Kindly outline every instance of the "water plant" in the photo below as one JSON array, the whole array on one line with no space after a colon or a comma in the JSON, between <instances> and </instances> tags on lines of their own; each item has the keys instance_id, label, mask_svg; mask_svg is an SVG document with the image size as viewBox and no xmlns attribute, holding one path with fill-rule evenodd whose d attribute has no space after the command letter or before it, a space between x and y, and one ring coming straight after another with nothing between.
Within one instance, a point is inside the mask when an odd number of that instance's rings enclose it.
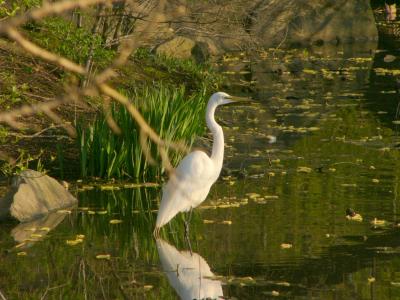
<instances>
[{"instance_id":1,"label":"water plant","mask_svg":"<svg viewBox=\"0 0 400 300\"><path fill-rule=\"evenodd\" d=\"M143 153L140 143L139 128L126 109L115 104L112 108L112 116L121 129L122 135L116 135L108 126L103 114L99 115L93 123L86 127L83 121L78 126L78 144L80 151L80 164L82 177L92 176L106 178L131 178L148 180L153 179L161 175L163 171L161 164L149 165ZM159 86L136 89L125 92L137 107L149 123L163 139L173 141L182 141L189 145L193 143L195 137L203 132L204 128L203 121L206 89L188 96L184 86L175 87L159 83ZM182 154L170 151L171 162L176 163ZM149 148L154 157L158 157L156 147L149 142Z\"/></svg>"}]
</instances>

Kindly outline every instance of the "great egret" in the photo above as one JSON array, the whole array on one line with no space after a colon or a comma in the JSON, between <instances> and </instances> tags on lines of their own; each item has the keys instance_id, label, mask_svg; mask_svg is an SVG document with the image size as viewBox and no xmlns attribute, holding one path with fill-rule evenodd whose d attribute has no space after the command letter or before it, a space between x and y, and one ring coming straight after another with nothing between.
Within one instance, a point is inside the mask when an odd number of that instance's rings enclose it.
<instances>
[{"instance_id":1,"label":"great egret","mask_svg":"<svg viewBox=\"0 0 400 300\"><path fill-rule=\"evenodd\" d=\"M165 186L163 187L161 204L158 213L154 234L157 236L161 227L170 221L177 213L190 211L204 201L212 185L217 179L221 171L224 154L224 137L222 127L216 122L214 117L215 111L218 106L242 100L242 98L231 96L223 92L217 92L212 95L208 101L206 113L206 123L213 136L213 144L211 156L208 156L205 152L197 150L190 153L183 158ZM186 231L188 228L188 223L186 223Z\"/></svg>"},{"instance_id":2,"label":"great egret","mask_svg":"<svg viewBox=\"0 0 400 300\"><path fill-rule=\"evenodd\" d=\"M157 239L156 242L159 256L161 261L162 267L171 285L176 291L182 300L205 299L224 299L221 281L213 279L214 275L211 270L207 262L199 254L188 251L179 251L173 246L161 239Z\"/></svg>"}]
</instances>

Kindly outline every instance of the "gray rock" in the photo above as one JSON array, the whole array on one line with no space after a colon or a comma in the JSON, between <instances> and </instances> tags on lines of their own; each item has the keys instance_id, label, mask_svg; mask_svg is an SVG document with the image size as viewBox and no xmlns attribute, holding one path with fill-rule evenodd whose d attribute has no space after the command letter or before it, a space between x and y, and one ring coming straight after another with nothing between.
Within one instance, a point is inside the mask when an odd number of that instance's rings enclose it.
<instances>
[{"instance_id":1,"label":"gray rock","mask_svg":"<svg viewBox=\"0 0 400 300\"><path fill-rule=\"evenodd\" d=\"M211 39L203 38L199 38L195 40L187 37L181 36L178 36L166 41L159 45L156 49L156 53L164 55L171 57L182 59L192 59L198 63L203 63L209 60L213 56L219 54L218 49Z\"/></svg>"},{"instance_id":2,"label":"gray rock","mask_svg":"<svg viewBox=\"0 0 400 300\"><path fill-rule=\"evenodd\" d=\"M36 171L30 170L25 170L13 179L12 187L8 194L2 199L0 199L0 218L9 215L22 222L26 222L34 219L59 209L73 206L77 203L77 199L70 194L63 186L54 179L46 175Z\"/></svg>"}]
</instances>

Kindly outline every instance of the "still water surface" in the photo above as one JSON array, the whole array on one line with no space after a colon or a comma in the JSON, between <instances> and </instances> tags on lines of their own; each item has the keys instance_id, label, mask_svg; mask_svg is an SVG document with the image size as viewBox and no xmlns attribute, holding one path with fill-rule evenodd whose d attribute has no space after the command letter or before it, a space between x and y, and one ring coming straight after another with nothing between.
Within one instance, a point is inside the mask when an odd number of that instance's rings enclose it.
<instances>
[{"instance_id":1,"label":"still water surface","mask_svg":"<svg viewBox=\"0 0 400 300\"><path fill-rule=\"evenodd\" d=\"M399 98L393 71L400 67L400 62L384 63L386 54L398 55L395 50L377 48L376 43L349 46L287 51L271 50L250 57L238 54L226 58L220 65L231 83L227 91L252 97L255 101L251 106L219 109L217 118L224 126L227 147L223 175L211 191L206 201L195 213L192 222L189 246L183 237L183 219L179 215L166 229L162 240L155 241L152 234L160 193L160 186L103 190L83 188L78 192L79 208L70 214L54 214L31 224L2 225L0 232L0 248L14 250L1 256L0 291L9 299L173 299L214 298L221 294L227 299L400 299L400 255L399 196L400 156L398 150L400 143L396 112ZM362 221L348 220L345 213L350 207L362 216ZM32 241L15 249L28 236ZM149 200L149 206L143 206L144 199Z\"/></svg>"}]
</instances>

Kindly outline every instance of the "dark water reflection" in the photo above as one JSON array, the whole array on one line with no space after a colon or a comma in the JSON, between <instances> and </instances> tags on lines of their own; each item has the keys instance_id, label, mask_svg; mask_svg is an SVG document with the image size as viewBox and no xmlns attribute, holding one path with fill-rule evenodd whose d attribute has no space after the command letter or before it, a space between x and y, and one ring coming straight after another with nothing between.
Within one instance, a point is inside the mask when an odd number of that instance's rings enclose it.
<instances>
[{"instance_id":1,"label":"dark water reflection","mask_svg":"<svg viewBox=\"0 0 400 300\"><path fill-rule=\"evenodd\" d=\"M384 63L385 53L399 53L376 51L376 43L330 48L319 48L286 52L272 50L255 57L234 56L221 66L231 78L231 91L252 96L257 102L248 107L220 109L218 117L225 125L227 149L224 175L212 189L207 201L196 211L191 228L192 248L199 262L210 267L198 277L203 283L211 280L217 290L220 282L226 299L260 299L273 298L302 299L400 299L400 259L399 194L400 158L397 146L399 142L396 120L396 111L399 98L396 92L396 77L393 73L383 74L378 68L397 70L399 62ZM183 237L183 223L180 215L167 228L163 242L157 246L152 234L160 189L156 187L107 191L91 190L79 192L80 208L65 216L58 227L41 225L12 231L12 225L2 224L0 232L0 246L4 251L1 257L0 291L10 299L176 299L179 276L173 278L163 266L169 258L171 264L184 265L178 261L179 255L186 257L188 247ZM10 232L35 232L29 247L14 247L21 239L14 240ZM363 222L347 220L344 213L349 206L362 215ZM193 269L188 266L187 287ZM276 143L270 143L272 136L278 137ZM40 239L38 229L46 231Z\"/></svg>"}]
</instances>

